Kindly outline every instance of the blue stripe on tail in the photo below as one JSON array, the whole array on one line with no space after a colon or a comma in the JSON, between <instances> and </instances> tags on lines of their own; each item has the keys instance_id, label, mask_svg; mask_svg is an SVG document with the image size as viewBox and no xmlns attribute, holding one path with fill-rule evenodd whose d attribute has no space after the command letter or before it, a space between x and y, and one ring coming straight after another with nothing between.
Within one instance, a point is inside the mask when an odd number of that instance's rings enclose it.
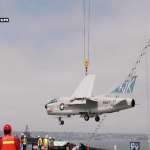
<instances>
[{"instance_id":1,"label":"blue stripe on tail","mask_svg":"<svg viewBox=\"0 0 150 150\"><path fill-rule=\"evenodd\" d=\"M121 85L115 89L111 92L109 93L132 93L133 91L136 79L137 76L132 77L128 82L125 82Z\"/></svg>"}]
</instances>

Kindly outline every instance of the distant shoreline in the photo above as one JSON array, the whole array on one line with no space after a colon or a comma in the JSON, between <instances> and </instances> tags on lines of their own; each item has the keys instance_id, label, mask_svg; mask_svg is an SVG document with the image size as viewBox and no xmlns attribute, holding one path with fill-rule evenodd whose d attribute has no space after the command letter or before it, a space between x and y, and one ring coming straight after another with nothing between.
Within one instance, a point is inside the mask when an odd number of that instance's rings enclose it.
<instances>
[{"instance_id":1,"label":"distant shoreline","mask_svg":"<svg viewBox=\"0 0 150 150\"><path fill-rule=\"evenodd\" d=\"M49 135L49 136L53 137L58 140L86 140L92 136L92 133L88 133L74 132L49 132L35 131L31 131L30 133L33 138L36 138L39 134L41 137L45 137L45 135ZM148 138L147 134L139 134L131 133L133 134L119 133L95 133L93 140L148 140ZM19 137L20 136L22 132L20 131L12 131L12 135ZM3 131L0 131L0 136L3 136Z\"/></svg>"}]
</instances>

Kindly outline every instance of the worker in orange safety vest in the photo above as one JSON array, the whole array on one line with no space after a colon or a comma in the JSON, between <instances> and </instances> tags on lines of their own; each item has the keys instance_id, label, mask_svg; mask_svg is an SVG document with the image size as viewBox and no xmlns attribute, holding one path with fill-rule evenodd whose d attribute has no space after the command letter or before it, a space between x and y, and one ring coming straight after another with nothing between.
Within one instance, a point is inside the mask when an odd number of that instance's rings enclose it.
<instances>
[{"instance_id":1,"label":"worker in orange safety vest","mask_svg":"<svg viewBox=\"0 0 150 150\"><path fill-rule=\"evenodd\" d=\"M0 150L20 150L20 145L18 139L16 137L12 136L11 135L12 128L11 127L9 124L6 124L3 129L4 131L4 138L3 136L0 140Z\"/></svg>"}]
</instances>

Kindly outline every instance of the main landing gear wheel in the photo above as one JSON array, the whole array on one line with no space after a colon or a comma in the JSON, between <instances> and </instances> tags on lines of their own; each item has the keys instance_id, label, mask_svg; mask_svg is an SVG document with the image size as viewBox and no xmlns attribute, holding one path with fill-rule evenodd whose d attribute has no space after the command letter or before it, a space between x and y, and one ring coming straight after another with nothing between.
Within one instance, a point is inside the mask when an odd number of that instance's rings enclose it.
<instances>
[{"instance_id":1,"label":"main landing gear wheel","mask_svg":"<svg viewBox=\"0 0 150 150\"><path fill-rule=\"evenodd\" d=\"M64 125L64 121L60 119L62 118L60 116L58 120L59 120L59 125Z\"/></svg>"},{"instance_id":2,"label":"main landing gear wheel","mask_svg":"<svg viewBox=\"0 0 150 150\"><path fill-rule=\"evenodd\" d=\"M61 121L61 125L64 125L64 121L62 119Z\"/></svg>"},{"instance_id":3,"label":"main landing gear wheel","mask_svg":"<svg viewBox=\"0 0 150 150\"><path fill-rule=\"evenodd\" d=\"M99 116L96 116L95 119L96 122L99 122L100 118Z\"/></svg>"},{"instance_id":4,"label":"main landing gear wheel","mask_svg":"<svg viewBox=\"0 0 150 150\"><path fill-rule=\"evenodd\" d=\"M85 121L88 121L89 120L89 116L87 115L84 116Z\"/></svg>"}]
</instances>

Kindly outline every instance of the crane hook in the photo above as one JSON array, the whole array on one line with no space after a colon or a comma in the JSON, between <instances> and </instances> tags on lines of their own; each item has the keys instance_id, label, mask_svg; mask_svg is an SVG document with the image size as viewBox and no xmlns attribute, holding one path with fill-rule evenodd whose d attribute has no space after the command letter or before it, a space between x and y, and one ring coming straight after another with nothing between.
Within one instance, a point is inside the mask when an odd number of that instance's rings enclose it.
<instances>
[{"instance_id":1,"label":"crane hook","mask_svg":"<svg viewBox=\"0 0 150 150\"><path fill-rule=\"evenodd\" d=\"M85 74L86 73L87 76L87 71L89 63L89 60L87 59L84 60L84 65L86 70Z\"/></svg>"}]
</instances>

